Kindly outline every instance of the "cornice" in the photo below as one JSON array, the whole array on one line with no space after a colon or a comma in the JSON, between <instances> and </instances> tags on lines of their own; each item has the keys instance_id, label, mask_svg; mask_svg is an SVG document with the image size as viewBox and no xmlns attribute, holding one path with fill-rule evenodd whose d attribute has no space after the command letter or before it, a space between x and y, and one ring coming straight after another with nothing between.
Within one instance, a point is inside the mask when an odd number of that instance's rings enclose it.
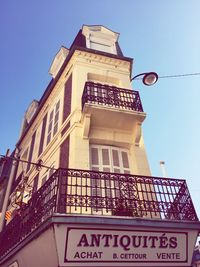
<instances>
[{"instance_id":1,"label":"cornice","mask_svg":"<svg viewBox=\"0 0 200 267\"><path fill-rule=\"evenodd\" d=\"M124 60L121 58L115 58L108 56L100 54L84 51L82 51L76 50L74 54L75 57L81 59L79 58L86 60L86 61L91 63L92 61L95 62L107 64L121 67L130 68L131 66L131 62L126 60Z\"/></svg>"}]
</instances>

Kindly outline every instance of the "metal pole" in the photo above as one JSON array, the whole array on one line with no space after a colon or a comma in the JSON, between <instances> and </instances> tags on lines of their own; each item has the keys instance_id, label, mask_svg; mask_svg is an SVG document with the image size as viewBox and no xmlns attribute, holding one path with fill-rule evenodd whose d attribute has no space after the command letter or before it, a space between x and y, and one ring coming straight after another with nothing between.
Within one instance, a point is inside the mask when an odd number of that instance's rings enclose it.
<instances>
[{"instance_id":1,"label":"metal pole","mask_svg":"<svg viewBox=\"0 0 200 267\"><path fill-rule=\"evenodd\" d=\"M14 178L16 166L16 160L15 162L13 159L12 164L10 175L8 179L9 179L8 182L5 195L2 208L2 213L0 219L0 233L3 230L5 218L6 213L9 199L10 194ZM18 154L18 150L16 147L15 154L16 155Z\"/></svg>"},{"instance_id":2,"label":"metal pole","mask_svg":"<svg viewBox=\"0 0 200 267\"><path fill-rule=\"evenodd\" d=\"M165 178L167 178L167 175L165 167L165 162L164 161L160 161L160 165L162 173L162 176Z\"/></svg>"}]
</instances>

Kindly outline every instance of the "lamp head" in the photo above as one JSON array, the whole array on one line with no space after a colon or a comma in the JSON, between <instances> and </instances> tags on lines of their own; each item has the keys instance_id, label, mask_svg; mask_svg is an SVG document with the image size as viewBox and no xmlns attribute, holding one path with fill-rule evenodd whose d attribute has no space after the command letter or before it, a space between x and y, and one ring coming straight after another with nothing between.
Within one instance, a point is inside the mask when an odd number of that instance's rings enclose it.
<instances>
[{"instance_id":1,"label":"lamp head","mask_svg":"<svg viewBox=\"0 0 200 267\"><path fill-rule=\"evenodd\" d=\"M148 86L150 86L156 83L158 79L158 77L157 73L153 72L148 72L150 73L146 73L143 77L143 83Z\"/></svg>"}]
</instances>

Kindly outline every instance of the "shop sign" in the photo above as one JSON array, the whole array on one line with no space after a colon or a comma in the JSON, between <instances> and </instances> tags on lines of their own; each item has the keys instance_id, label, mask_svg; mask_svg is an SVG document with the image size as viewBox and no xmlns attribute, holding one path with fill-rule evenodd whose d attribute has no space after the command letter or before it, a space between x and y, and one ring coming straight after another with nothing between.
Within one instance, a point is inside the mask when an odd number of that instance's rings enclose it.
<instances>
[{"instance_id":1,"label":"shop sign","mask_svg":"<svg viewBox=\"0 0 200 267\"><path fill-rule=\"evenodd\" d=\"M120 230L100 229L68 228L66 237L65 262L77 263L90 262L108 262L138 263L136 262L145 263L186 263L188 259L188 253L187 249L188 239L188 234L185 232L161 231L130 230Z\"/></svg>"}]
</instances>

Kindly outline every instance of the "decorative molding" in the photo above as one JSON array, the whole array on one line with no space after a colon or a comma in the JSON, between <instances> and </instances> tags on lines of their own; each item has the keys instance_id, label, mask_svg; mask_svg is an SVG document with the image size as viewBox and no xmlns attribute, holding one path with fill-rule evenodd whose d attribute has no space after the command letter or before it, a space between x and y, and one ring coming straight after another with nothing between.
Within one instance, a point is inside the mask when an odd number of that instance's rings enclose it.
<instances>
[{"instance_id":1,"label":"decorative molding","mask_svg":"<svg viewBox=\"0 0 200 267\"><path fill-rule=\"evenodd\" d=\"M109 53L108 56L99 55L91 52L88 52L76 50L73 56L76 56L80 58L87 59L88 63L89 61L91 62L92 60L95 61L107 64L109 64L122 67L131 67L131 63L124 60L116 58L113 58L109 57Z\"/></svg>"},{"instance_id":2,"label":"decorative molding","mask_svg":"<svg viewBox=\"0 0 200 267\"><path fill-rule=\"evenodd\" d=\"M85 114L83 121L83 137L84 139L88 139L89 135L91 120L91 114Z\"/></svg>"},{"instance_id":3,"label":"decorative molding","mask_svg":"<svg viewBox=\"0 0 200 267\"><path fill-rule=\"evenodd\" d=\"M137 122L136 127L135 142L135 146L139 146L142 134L142 128L141 127L142 123L141 122Z\"/></svg>"}]
</instances>

